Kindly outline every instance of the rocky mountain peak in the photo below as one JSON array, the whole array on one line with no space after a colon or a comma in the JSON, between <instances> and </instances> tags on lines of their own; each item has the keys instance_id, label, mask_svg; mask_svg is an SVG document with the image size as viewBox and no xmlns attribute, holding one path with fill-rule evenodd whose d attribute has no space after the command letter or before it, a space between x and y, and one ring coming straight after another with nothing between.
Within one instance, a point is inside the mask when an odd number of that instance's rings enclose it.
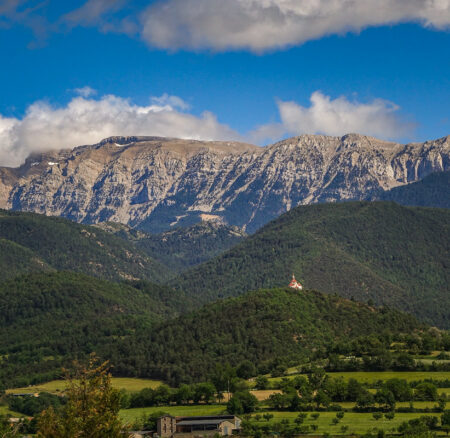
<instances>
[{"instance_id":1,"label":"rocky mountain peak","mask_svg":"<svg viewBox=\"0 0 450 438\"><path fill-rule=\"evenodd\" d=\"M18 169L0 168L0 207L64 216L76 221L90 223L113 221L140 227L148 231L158 232L182 225L189 225L204 220L239 226L251 232L273 218L299 204L342 201L352 199L369 199L382 191L418 180L433 172L450 169L450 136L424 143L399 144L356 134L348 134L342 137L332 137L321 135L303 135L283 140L266 147L231 141L204 141L154 137L122 136L109 137L96 144L32 156Z\"/></svg>"}]
</instances>

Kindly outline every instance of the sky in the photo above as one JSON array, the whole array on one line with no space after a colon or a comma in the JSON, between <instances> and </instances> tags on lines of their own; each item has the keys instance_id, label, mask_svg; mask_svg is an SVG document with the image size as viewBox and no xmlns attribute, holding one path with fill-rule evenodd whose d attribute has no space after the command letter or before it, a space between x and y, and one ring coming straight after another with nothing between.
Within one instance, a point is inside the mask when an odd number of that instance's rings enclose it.
<instances>
[{"instance_id":1,"label":"sky","mask_svg":"<svg viewBox=\"0 0 450 438\"><path fill-rule=\"evenodd\" d=\"M404 143L436 139L450 134L450 0L254 0L0 0L0 165L18 166L30 153L94 143L112 135L153 135L210 140L236 140L265 145L287 137L306 133L338 136L353 132Z\"/></svg>"}]
</instances>

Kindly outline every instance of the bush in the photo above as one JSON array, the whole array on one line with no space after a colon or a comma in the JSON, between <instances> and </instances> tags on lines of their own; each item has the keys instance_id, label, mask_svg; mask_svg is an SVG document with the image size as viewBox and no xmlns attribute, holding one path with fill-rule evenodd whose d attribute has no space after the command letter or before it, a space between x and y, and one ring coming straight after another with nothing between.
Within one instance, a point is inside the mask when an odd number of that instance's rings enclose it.
<instances>
[{"instance_id":1,"label":"bush","mask_svg":"<svg viewBox=\"0 0 450 438\"><path fill-rule=\"evenodd\" d=\"M395 416L395 412L393 411L391 411L384 414L384 415L387 420L393 420Z\"/></svg>"}]
</instances>

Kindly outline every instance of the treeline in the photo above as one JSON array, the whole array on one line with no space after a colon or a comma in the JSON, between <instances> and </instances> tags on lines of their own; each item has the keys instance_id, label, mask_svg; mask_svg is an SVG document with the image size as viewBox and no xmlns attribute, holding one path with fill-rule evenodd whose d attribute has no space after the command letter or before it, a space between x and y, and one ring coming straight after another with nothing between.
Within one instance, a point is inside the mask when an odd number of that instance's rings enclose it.
<instances>
[{"instance_id":1,"label":"treeline","mask_svg":"<svg viewBox=\"0 0 450 438\"><path fill-rule=\"evenodd\" d=\"M57 409L66 403L66 400L64 396L59 396L46 392L41 392L36 396L33 394L21 396L11 394L5 397L8 408L12 411L21 413L31 417L35 416L39 414L50 406Z\"/></svg>"},{"instance_id":2,"label":"treeline","mask_svg":"<svg viewBox=\"0 0 450 438\"><path fill-rule=\"evenodd\" d=\"M447 399L446 394L438 394L437 386L429 382L422 382L413 387L406 380L397 378L390 379L379 384L377 391L373 393L357 380L352 378L347 381L342 378L333 378L328 376L323 369L313 368L307 376L300 375L291 379L283 378L278 387L283 392L270 395L268 402L269 406L276 410L304 411L321 410L342 410L338 403L343 402L355 402L355 411L371 411L375 409L390 411L395 410L396 402L419 401L436 401L436 409L444 411ZM258 382L257 378L257 387L262 387Z\"/></svg>"}]
</instances>

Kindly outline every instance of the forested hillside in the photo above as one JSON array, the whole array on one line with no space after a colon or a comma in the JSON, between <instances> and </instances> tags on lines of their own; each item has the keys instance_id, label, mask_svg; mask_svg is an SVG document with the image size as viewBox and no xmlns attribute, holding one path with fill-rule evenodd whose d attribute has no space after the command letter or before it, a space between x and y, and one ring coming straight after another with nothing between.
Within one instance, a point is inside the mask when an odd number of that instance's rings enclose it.
<instances>
[{"instance_id":1,"label":"forested hillside","mask_svg":"<svg viewBox=\"0 0 450 438\"><path fill-rule=\"evenodd\" d=\"M112 280L139 279L145 279L153 281L164 281L168 276L169 269L152 259L131 243L98 228L78 224L62 218L48 217L32 213L13 212L0 210L0 279L11 278L21 273L41 271L66 270L81 272L98 277Z\"/></svg>"},{"instance_id":2,"label":"forested hillside","mask_svg":"<svg viewBox=\"0 0 450 438\"><path fill-rule=\"evenodd\" d=\"M210 261L181 275L176 282L177 286L204 302L211 301L218 297L238 295L248 290L287 285L293 272L306 287L329 293L335 293L364 302L371 300L377 305L384 304L411 312L422 320L445 328L450 326L450 296L448 286L450 282L449 236L450 210L406 207L387 202L350 202L297 207L276 219L230 250Z\"/></svg>"},{"instance_id":3,"label":"forested hillside","mask_svg":"<svg viewBox=\"0 0 450 438\"><path fill-rule=\"evenodd\" d=\"M157 234L148 234L138 229L134 229L122 224L114 223L102 223L97 226L133 243L150 257L169 267L173 271L179 273L189 268L200 264L220 254L245 238L246 234L243 230L237 227L228 226L215 222L201 222L189 227L178 227L173 230Z\"/></svg>"},{"instance_id":4,"label":"forested hillside","mask_svg":"<svg viewBox=\"0 0 450 438\"><path fill-rule=\"evenodd\" d=\"M153 329L137 333L136 337L122 342L111 358L119 372L161 378L173 383L204 379L220 364L230 363L233 367L245 360L250 361L264 374L278 363L298 363L335 342L370 335L379 336L413 332L423 326L412 317L394 310L380 310L336 296L323 294L313 291L299 291L283 288L256 291L237 298L232 298L207 305L195 312L164 323Z\"/></svg>"},{"instance_id":5,"label":"forested hillside","mask_svg":"<svg viewBox=\"0 0 450 438\"><path fill-rule=\"evenodd\" d=\"M24 385L34 381L50 380L61 374L61 366L70 364L72 359L83 357L93 351L108 351L116 349L119 341L126 343L139 332L146 331L156 323L170 317L174 317L182 309L189 308L183 296L163 287L144 282L137 282L128 284L108 282L81 274L65 272L28 274L0 283L0 356L1 360L0 385Z\"/></svg>"},{"instance_id":6,"label":"forested hillside","mask_svg":"<svg viewBox=\"0 0 450 438\"><path fill-rule=\"evenodd\" d=\"M421 180L413 183L398 187L392 189L382 193L379 197L380 200L387 200L394 201L402 205L450 208L450 171L445 172L439 172L433 173Z\"/></svg>"}]
</instances>

